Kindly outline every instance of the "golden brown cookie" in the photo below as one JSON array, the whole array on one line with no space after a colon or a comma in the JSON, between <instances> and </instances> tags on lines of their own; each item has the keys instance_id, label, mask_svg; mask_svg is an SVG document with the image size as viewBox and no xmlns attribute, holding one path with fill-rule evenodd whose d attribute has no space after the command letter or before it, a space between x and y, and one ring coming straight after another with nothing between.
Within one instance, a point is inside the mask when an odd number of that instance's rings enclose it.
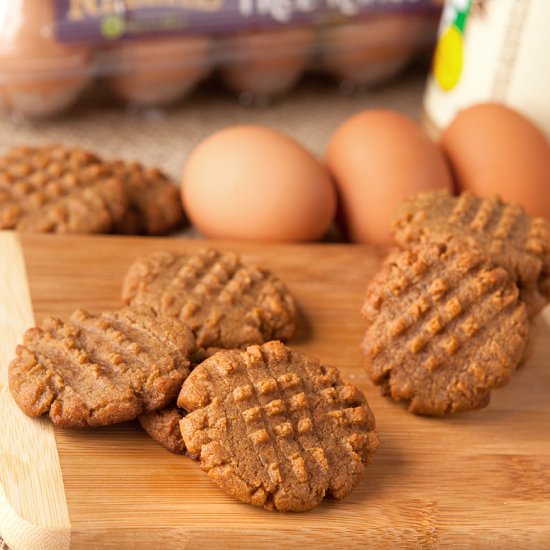
<instances>
[{"instance_id":1,"label":"golden brown cookie","mask_svg":"<svg viewBox=\"0 0 550 550\"><path fill-rule=\"evenodd\" d=\"M507 269L515 279L520 289L522 298L526 303L529 315L533 316L541 310L550 298L550 222L542 218L534 218L527 215L519 205L506 204L496 197L488 198L479 198L467 191L458 197L454 197L445 192L426 192L412 197L400 206L393 221L393 235L400 246L406 247L418 242L448 242L452 240L460 240L467 246L478 246L494 263Z\"/></svg>"},{"instance_id":2,"label":"golden brown cookie","mask_svg":"<svg viewBox=\"0 0 550 550\"><path fill-rule=\"evenodd\" d=\"M180 422L181 432L189 453L200 458L201 468L227 493L247 503L281 511L304 511L316 507L327 494L342 499L353 489L378 445L374 418L361 391L355 387L343 383L336 368L322 365L316 358L291 350L277 340L260 346L251 346L245 350L221 351L197 366L183 385L177 404L189 412Z\"/></svg>"},{"instance_id":3,"label":"golden brown cookie","mask_svg":"<svg viewBox=\"0 0 550 550\"><path fill-rule=\"evenodd\" d=\"M162 251L137 259L127 272L123 285L122 299L127 304L147 304L163 314L181 319L190 326L195 334L199 348L219 347L227 349L243 347L250 344L258 344L274 339L287 340L293 335L296 325L296 308L292 298L282 283L269 272L255 266L243 264L237 254L205 249L193 254L180 254L168 251Z\"/></svg>"},{"instance_id":4,"label":"golden brown cookie","mask_svg":"<svg viewBox=\"0 0 550 550\"><path fill-rule=\"evenodd\" d=\"M517 366L527 341L528 321L525 305L519 298L519 291L507 271L501 267L495 267L485 259L483 253L474 249L467 250L442 244L422 244L389 256L380 272L370 281L362 311L368 326L362 345L365 354L367 371L375 384L382 386L383 393L398 401L409 401L409 411L420 414L439 415L484 407L489 403L491 390L506 384Z\"/></svg>"},{"instance_id":5,"label":"golden brown cookie","mask_svg":"<svg viewBox=\"0 0 550 550\"><path fill-rule=\"evenodd\" d=\"M176 454L185 454L186 448L180 430L179 423L186 413L175 405L172 405L165 408L152 412L141 414L138 418L140 424L144 430L151 438L159 443L168 450Z\"/></svg>"},{"instance_id":6,"label":"golden brown cookie","mask_svg":"<svg viewBox=\"0 0 550 550\"><path fill-rule=\"evenodd\" d=\"M40 327L29 329L25 334L23 344L16 347L16 357L9 366L9 382L11 393L19 406L28 416L39 416L48 412L54 424L69 427L105 425L132 419L142 413L159 409L174 401L190 369L189 355L195 350L194 336L186 325L174 319L160 317L150 308L144 306L93 315L78 309L66 323L54 318L47 318Z\"/></svg>"},{"instance_id":7,"label":"golden brown cookie","mask_svg":"<svg viewBox=\"0 0 550 550\"><path fill-rule=\"evenodd\" d=\"M175 402L165 408L160 410L142 414L138 418L140 424L146 433L153 439L170 451L176 454L184 454L186 450L179 427L179 422L186 413L183 409L179 408ZM221 348L200 348L190 355L191 369L211 356L221 350Z\"/></svg>"},{"instance_id":8,"label":"golden brown cookie","mask_svg":"<svg viewBox=\"0 0 550 550\"><path fill-rule=\"evenodd\" d=\"M155 168L145 168L140 164L117 161L109 163L115 174L122 182L128 195L129 201L129 208L126 214L116 228L117 233L132 234L165 235L183 226L185 219L177 186L167 178L166 174Z\"/></svg>"},{"instance_id":9,"label":"golden brown cookie","mask_svg":"<svg viewBox=\"0 0 550 550\"><path fill-rule=\"evenodd\" d=\"M121 221L127 209L128 199L122 183L107 166L101 163L98 157L80 149L57 146L40 147L14 147L4 156L0 158L0 229L15 229L28 232L83 233L98 233L111 231L115 225Z\"/></svg>"},{"instance_id":10,"label":"golden brown cookie","mask_svg":"<svg viewBox=\"0 0 550 550\"><path fill-rule=\"evenodd\" d=\"M20 219L17 225L17 230L22 232L35 233L85 234L108 233L112 231L117 220L122 219L127 208L127 198L123 187L119 180L112 179L99 180L97 183L81 189L77 189L42 208L35 211L30 211Z\"/></svg>"}]
</instances>

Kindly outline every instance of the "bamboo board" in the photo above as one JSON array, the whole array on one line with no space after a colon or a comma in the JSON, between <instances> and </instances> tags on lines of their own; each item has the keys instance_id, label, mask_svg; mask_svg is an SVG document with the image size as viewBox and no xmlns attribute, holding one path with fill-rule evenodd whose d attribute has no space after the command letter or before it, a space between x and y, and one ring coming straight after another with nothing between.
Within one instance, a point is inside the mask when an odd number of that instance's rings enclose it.
<instances>
[{"instance_id":1,"label":"bamboo board","mask_svg":"<svg viewBox=\"0 0 550 550\"><path fill-rule=\"evenodd\" d=\"M367 280L380 265L381 253L363 246L341 245L273 246L219 244L220 248L239 250L244 258L270 268L285 281L300 305L302 326L292 345L342 369L343 377L363 389L376 416L381 445L355 492L341 502L327 500L316 510L301 514L273 513L239 503L216 488L192 460L170 454L148 438L134 422L103 428L80 430L53 429L48 420L29 420L16 409L5 382L7 363L26 326L51 314L64 318L80 306L95 312L118 307L122 276L135 255L161 248L192 250L205 245L196 241L106 237L17 236L0 232L0 384L0 425L2 429L0 468L5 494L0 496L0 530L13 549L120 548L311 548L541 548L550 546L550 330L542 315L536 322L537 337L529 363L518 371L508 386L494 392L489 408L444 419L415 417L399 405L382 398L363 373L358 345L363 329L359 309ZM21 250L27 270L17 258Z\"/></svg>"}]
</instances>

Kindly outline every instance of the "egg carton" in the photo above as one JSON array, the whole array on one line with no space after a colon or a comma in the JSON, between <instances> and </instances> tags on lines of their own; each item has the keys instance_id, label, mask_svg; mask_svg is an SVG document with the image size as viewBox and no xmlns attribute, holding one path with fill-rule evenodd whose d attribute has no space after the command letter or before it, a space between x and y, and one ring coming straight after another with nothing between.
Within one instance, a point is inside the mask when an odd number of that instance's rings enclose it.
<instances>
[{"instance_id":1,"label":"egg carton","mask_svg":"<svg viewBox=\"0 0 550 550\"><path fill-rule=\"evenodd\" d=\"M164 9L162 0L132 0L0 0L0 111L21 118L36 119L52 117L68 109L94 80L100 80L122 103L139 108L158 107L175 103L188 95L197 84L215 72L243 103L264 104L287 93L306 71L322 72L335 78L344 92L380 84L397 74L419 50L431 46L435 40L439 12L436 0L294 0L285 3L272 0L190 0L181 1L166 0Z\"/></svg>"}]
</instances>

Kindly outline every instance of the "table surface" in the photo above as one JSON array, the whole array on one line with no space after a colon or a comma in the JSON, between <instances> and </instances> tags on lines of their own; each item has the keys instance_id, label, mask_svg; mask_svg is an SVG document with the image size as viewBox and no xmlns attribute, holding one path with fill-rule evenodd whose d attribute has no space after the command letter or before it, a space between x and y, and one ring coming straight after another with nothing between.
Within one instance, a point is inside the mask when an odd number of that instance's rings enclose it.
<instances>
[{"instance_id":1,"label":"table surface","mask_svg":"<svg viewBox=\"0 0 550 550\"><path fill-rule=\"evenodd\" d=\"M216 248L240 251L245 262L258 263L281 277L296 300L300 314L299 330L289 345L339 367L343 379L363 390L375 415L381 445L354 492L340 502L329 500L305 514L277 514L242 504L219 490L192 460L169 453L146 436L135 422L84 430L55 429L47 419L28 419L5 394L0 396L0 432L5 433L8 452L0 453L6 498L30 523L64 533L63 543L28 545L29 536L19 548L91 549L152 547L166 550L226 548L298 548L304 545L327 550L339 547L381 549L391 548L514 549L548 548L550 541L550 431L549 309L532 323L533 342L527 363L515 373L508 385L493 392L488 408L438 419L411 415L403 405L387 400L368 380L358 344L366 328L359 312L368 279L377 271L385 251L362 245L333 244L273 245L216 242ZM119 308L121 280L134 257L164 248L189 252L203 246L201 242L178 239L25 235L18 239L6 232L0 235L0 248L13 259L0 273L0 333L0 363L5 366L24 328L35 318L38 323L48 314L66 319L78 306L92 312ZM25 270L33 306L25 291ZM15 538L14 521L5 535Z\"/></svg>"}]
</instances>

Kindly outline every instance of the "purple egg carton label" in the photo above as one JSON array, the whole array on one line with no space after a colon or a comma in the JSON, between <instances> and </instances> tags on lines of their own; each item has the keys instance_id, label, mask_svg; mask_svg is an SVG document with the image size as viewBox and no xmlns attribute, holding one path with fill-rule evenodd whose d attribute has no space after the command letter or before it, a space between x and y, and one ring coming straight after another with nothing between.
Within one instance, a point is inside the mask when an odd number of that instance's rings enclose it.
<instances>
[{"instance_id":1,"label":"purple egg carton label","mask_svg":"<svg viewBox=\"0 0 550 550\"><path fill-rule=\"evenodd\" d=\"M434 0L54 0L57 39L64 42L81 42L90 43L178 34L224 34L259 28L306 24L320 24L382 12L435 10Z\"/></svg>"}]
</instances>

